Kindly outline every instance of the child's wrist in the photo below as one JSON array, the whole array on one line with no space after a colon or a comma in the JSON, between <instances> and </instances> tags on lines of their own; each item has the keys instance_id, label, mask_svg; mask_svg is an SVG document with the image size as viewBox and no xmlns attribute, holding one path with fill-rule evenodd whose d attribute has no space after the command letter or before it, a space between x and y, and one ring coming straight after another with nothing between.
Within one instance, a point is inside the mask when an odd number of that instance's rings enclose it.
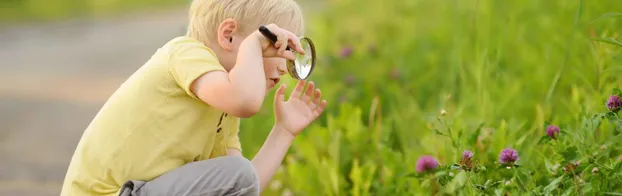
<instances>
[{"instance_id":1,"label":"child's wrist","mask_svg":"<svg viewBox=\"0 0 622 196\"><path fill-rule=\"evenodd\" d=\"M296 137L293 133L282 126L280 124L276 123L273 128L273 132L276 132L273 134L276 134L280 136L279 138L287 139L290 140L294 140Z\"/></svg>"},{"instance_id":2,"label":"child's wrist","mask_svg":"<svg viewBox=\"0 0 622 196\"><path fill-rule=\"evenodd\" d=\"M253 38L251 39L257 40L258 44L259 42L259 47L260 47L262 51L266 49L263 47L265 47L271 43L257 30L258 31L253 32L252 35Z\"/></svg>"}]
</instances>

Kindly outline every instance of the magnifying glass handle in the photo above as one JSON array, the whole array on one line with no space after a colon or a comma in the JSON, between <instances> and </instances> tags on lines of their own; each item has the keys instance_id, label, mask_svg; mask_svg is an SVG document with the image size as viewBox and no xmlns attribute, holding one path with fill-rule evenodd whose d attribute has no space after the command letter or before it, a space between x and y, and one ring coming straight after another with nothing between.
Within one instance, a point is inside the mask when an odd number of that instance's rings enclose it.
<instances>
[{"instance_id":1,"label":"magnifying glass handle","mask_svg":"<svg viewBox=\"0 0 622 196\"><path fill-rule=\"evenodd\" d=\"M264 27L263 25L259 27L259 31L261 32L264 37L269 38L267 39L271 41L271 43L275 44L277 41L277 36L273 33L265 26ZM291 49L288 44L286 50L291 50Z\"/></svg>"}]
</instances>

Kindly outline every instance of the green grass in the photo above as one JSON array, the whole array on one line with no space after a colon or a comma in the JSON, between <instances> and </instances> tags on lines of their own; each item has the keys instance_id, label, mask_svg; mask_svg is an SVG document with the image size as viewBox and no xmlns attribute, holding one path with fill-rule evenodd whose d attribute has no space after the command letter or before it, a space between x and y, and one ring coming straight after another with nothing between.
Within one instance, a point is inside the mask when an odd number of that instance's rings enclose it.
<instances>
[{"instance_id":1,"label":"green grass","mask_svg":"<svg viewBox=\"0 0 622 196\"><path fill-rule=\"evenodd\" d=\"M511 1L478 0L456 1L392 0L384 1L327 0L323 13L310 20L308 35L316 42L321 58L312 80L319 85L329 102L329 107L321 120L310 127L295 142L275 180L274 189L268 190L267 195L278 195L289 192L299 195L408 195L449 194L468 195L513 193L592 195L602 195L606 192L621 192L622 176L620 122L608 112L604 104L615 88L622 88L622 48L619 44L622 20L622 1L536 0ZM261 145L273 122L270 98L259 116L243 121L241 134L245 156L252 158ZM463 150L472 150L480 171L464 173L450 167L459 162ZM520 155L519 168L499 169L499 153L505 148L515 148ZM441 167L427 175L414 172L417 159L425 154L439 159ZM560 125L562 133L556 141L544 136L548 124ZM581 160L575 174L563 171L564 166ZM350 46L354 51L350 57L339 57L339 51ZM594 167L600 168L598 173L591 173Z\"/></svg>"}]
</instances>

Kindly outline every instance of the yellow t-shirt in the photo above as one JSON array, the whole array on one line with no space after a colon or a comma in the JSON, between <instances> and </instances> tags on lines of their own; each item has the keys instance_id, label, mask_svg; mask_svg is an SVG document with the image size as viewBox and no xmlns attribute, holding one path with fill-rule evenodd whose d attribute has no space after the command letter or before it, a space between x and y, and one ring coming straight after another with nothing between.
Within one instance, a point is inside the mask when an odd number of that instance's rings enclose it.
<instances>
[{"instance_id":1,"label":"yellow t-shirt","mask_svg":"<svg viewBox=\"0 0 622 196\"><path fill-rule=\"evenodd\" d=\"M209 106L198 98L190 90L191 83L203 74L212 71L226 71L220 64L213 51L198 41L189 37L178 37L165 44L111 96L84 132L70 163L60 195L118 195L120 187L128 180L139 180L148 181L190 162L226 155L226 148L241 149L238 134L240 119Z\"/></svg>"}]
</instances>

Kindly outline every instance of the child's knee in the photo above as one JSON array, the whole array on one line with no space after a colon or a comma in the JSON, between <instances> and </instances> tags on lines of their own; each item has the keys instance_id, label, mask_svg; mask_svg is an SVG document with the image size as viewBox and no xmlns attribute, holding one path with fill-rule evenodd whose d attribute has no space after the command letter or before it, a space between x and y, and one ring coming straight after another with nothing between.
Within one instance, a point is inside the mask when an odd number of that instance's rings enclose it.
<instances>
[{"instance_id":1,"label":"child's knee","mask_svg":"<svg viewBox=\"0 0 622 196\"><path fill-rule=\"evenodd\" d=\"M225 166L227 169L225 170L237 178L234 180L237 182L236 185L238 189L259 189L259 178L255 169L252 163L247 159L243 157L237 156L230 156L226 158L227 160Z\"/></svg>"}]
</instances>

